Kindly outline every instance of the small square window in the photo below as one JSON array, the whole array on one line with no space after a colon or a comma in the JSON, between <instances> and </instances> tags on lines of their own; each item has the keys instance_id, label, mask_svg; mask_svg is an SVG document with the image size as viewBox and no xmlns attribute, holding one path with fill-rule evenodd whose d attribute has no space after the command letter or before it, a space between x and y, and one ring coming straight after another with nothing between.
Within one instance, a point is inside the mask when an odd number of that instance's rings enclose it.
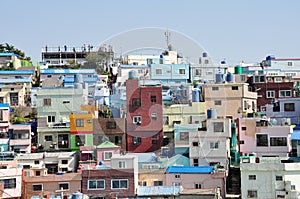
<instances>
[{"instance_id":1,"label":"small square window","mask_svg":"<svg viewBox=\"0 0 300 199\"><path fill-rule=\"evenodd\" d=\"M156 103L157 99L156 101L156 96L151 96L151 101L152 103Z\"/></svg>"},{"instance_id":2,"label":"small square window","mask_svg":"<svg viewBox=\"0 0 300 199\"><path fill-rule=\"evenodd\" d=\"M196 147L197 145L198 147L198 142L193 142L192 145Z\"/></svg>"},{"instance_id":3,"label":"small square window","mask_svg":"<svg viewBox=\"0 0 300 199\"><path fill-rule=\"evenodd\" d=\"M61 160L61 164L68 164L68 160Z\"/></svg>"},{"instance_id":4,"label":"small square window","mask_svg":"<svg viewBox=\"0 0 300 199\"><path fill-rule=\"evenodd\" d=\"M39 160L35 160L34 163L35 164L39 164L40 163Z\"/></svg>"},{"instance_id":5,"label":"small square window","mask_svg":"<svg viewBox=\"0 0 300 199\"><path fill-rule=\"evenodd\" d=\"M238 86L232 86L232 90L238 90Z\"/></svg>"},{"instance_id":6,"label":"small square window","mask_svg":"<svg viewBox=\"0 0 300 199\"><path fill-rule=\"evenodd\" d=\"M248 178L250 180L256 180L256 175L249 175Z\"/></svg>"},{"instance_id":7,"label":"small square window","mask_svg":"<svg viewBox=\"0 0 300 199\"><path fill-rule=\"evenodd\" d=\"M222 101L220 100L215 100L214 102L214 106L215 105L221 106L222 105Z\"/></svg>"},{"instance_id":8,"label":"small square window","mask_svg":"<svg viewBox=\"0 0 300 199\"><path fill-rule=\"evenodd\" d=\"M133 98L132 101L132 106L141 106L141 99L139 98Z\"/></svg>"},{"instance_id":9,"label":"small square window","mask_svg":"<svg viewBox=\"0 0 300 199\"><path fill-rule=\"evenodd\" d=\"M283 181L283 177L281 176L276 176L276 181Z\"/></svg>"},{"instance_id":10,"label":"small square window","mask_svg":"<svg viewBox=\"0 0 300 199\"><path fill-rule=\"evenodd\" d=\"M181 175L180 177L180 174L175 174L175 179L180 179Z\"/></svg>"}]
</instances>

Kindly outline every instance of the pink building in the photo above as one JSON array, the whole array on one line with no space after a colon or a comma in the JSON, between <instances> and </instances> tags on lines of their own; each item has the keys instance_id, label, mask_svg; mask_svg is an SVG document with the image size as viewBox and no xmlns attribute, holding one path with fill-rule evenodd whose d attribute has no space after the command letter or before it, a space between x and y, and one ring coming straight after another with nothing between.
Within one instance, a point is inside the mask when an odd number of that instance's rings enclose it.
<instances>
[{"instance_id":1,"label":"pink building","mask_svg":"<svg viewBox=\"0 0 300 199\"><path fill-rule=\"evenodd\" d=\"M268 119L256 118L241 118L237 119L239 139L239 148L241 155L247 155L250 153L256 153L257 156L274 156L287 157L292 150L291 141L291 135L293 131L292 126L283 126L271 124L271 123Z\"/></svg>"},{"instance_id":2,"label":"pink building","mask_svg":"<svg viewBox=\"0 0 300 199\"><path fill-rule=\"evenodd\" d=\"M185 189L205 189L220 188L222 198L225 198L225 185L226 177L225 172L220 172L216 170L215 170L214 166L198 166L194 167L180 166L170 166L166 171L166 186L181 186Z\"/></svg>"},{"instance_id":3,"label":"pink building","mask_svg":"<svg viewBox=\"0 0 300 199\"><path fill-rule=\"evenodd\" d=\"M8 146L9 134L8 136L9 126L9 121L10 117L9 110L9 105L7 104L1 104L0 102L0 151L7 151L9 150Z\"/></svg>"},{"instance_id":4,"label":"pink building","mask_svg":"<svg viewBox=\"0 0 300 199\"><path fill-rule=\"evenodd\" d=\"M21 124L16 124L14 125L10 125L9 128L9 133L10 141L9 139L10 146L10 150L12 151L26 153L30 153L31 151L31 125Z\"/></svg>"},{"instance_id":5,"label":"pink building","mask_svg":"<svg viewBox=\"0 0 300 199\"><path fill-rule=\"evenodd\" d=\"M96 158L98 165L101 162L105 164L103 165L110 166L110 161L113 154L120 154L120 149L121 147L114 144L108 141L105 141L105 142L97 146L97 155L96 153L97 158L97 160Z\"/></svg>"}]
</instances>

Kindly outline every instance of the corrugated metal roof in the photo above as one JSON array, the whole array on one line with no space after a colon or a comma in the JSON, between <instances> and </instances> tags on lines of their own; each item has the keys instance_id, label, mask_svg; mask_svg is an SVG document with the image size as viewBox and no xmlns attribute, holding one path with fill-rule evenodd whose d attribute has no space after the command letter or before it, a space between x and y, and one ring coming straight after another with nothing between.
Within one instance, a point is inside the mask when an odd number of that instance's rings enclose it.
<instances>
[{"instance_id":1,"label":"corrugated metal roof","mask_svg":"<svg viewBox=\"0 0 300 199\"><path fill-rule=\"evenodd\" d=\"M17 54L15 54L11 52L1 52L0 55L0 57L4 57L13 56L20 56Z\"/></svg>"},{"instance_id":2,"label":"corrugated metal roof","mask_svg":"<svg viewBox=\"0 0 300 199\"><path fill-rule=\"evenodd\" d=\"M84 77L83 80L83 82L95 82L99 81L99 78L97 77ZM74 83L75 80L74 77L65 77L64 80L65 83Z\"/></svg>"},{"instance_id":3,"label":"corrugated metal roof","mask_svg":"<svg viewBox=\"0 0 300 199\"><path fill-rule=\"evenodd\" d=\"M6 71L0 71L0 75L29 75L34 74L34 70L10 70Z\"/></svg>"},{"instance_id":4,"label":"corrugated metal roof","mask_svg":"<svg viewBox=\"0 0 300 199\"><path fill-rule=\"evenodd\" d=\"M9 104L7 103L0 103L0 108L9 108Z\"/></svg>"},{"instance_id":5,"label":"corrugated metal roof","mask_svg":"<svg viewBox=\"0 0 300 199\"><path fill-rule=\"evenodd\" d=\"M156 196L173 195L178 195L180 193L181 189L181 187L169 186L140 186L139 188L138 186L137 195L140 196Z\"/></svg>"},{"instance_id":6,"label":"corrugated metal roof","mask_svg":"<svg viewBox=\"0 0 300 199\"><path fill-rule=\"evenodd\" d=\"M167 168L166 173L193 173L206 174L210 173L214 171L214 166L195 166L191 167L185 166L172 166Z\"/></svg>"},{"instance_id":7,"label":"corrugated metal roof","mask_svg":"<svg viewBox=\"0 0 300 199\"><path fill-rule=\"evenodd\" d=\"M96 147L97 148L118 148L120 147L116 145L111 142L107 141L104 142Z\"/></svg>"},{"instance_id":8,"label":"corrugated metal roof","mask_svg":"<svg viewBox=\"0 0 300 199\"><path fill-rule=\"evenodd\" d=\"M92 74L96 73L95 70L96 69L41 69L40 72L40 74L89 74L93 73Z\"/></svg>"},{"instance_id":9,"label":"corrugated metal roof","mask_svg":"<svg viewBox=\"0 0 300 199\"><path fill-rule=\"evenodd\" d=\"M2 84L17 83L28 83L32 82L32 79L30 78L11 78L3 79L5 78L0 78L0 83Z\"/></svg>"}]
</instances>

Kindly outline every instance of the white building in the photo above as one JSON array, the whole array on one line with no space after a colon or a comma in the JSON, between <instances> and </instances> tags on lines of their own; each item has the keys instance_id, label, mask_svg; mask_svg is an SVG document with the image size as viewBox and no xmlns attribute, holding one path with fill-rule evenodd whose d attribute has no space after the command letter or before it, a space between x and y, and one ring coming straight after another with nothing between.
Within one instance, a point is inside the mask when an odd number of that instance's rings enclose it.
<instances>
[{"instance_id":1,"label":"white building","mask_svg":"<svg viewBox=\"0 0 300 199\"><path fill-rule=\"evenodd\" d=\"M228 159L230 156L230 149L231 127L231 119L225 118L210 118L203 122L202 123L202 128L197 131L193 131L189 132L189 145L190 161L191 161L190 165L199 166L218 164L218 163L226 167L228 166Z\"/></svg>"},{"instance_id":2,"label":"white building","mask_svg":"<svg viewBox=\"0 0 300 199\"><path fill-rule=\"evenodd\" d=\"M254 198L269 199L283 198L288 199L300 199L300 162L292 162L286 158L259 157L251 156L242 158L240 166L241 174L241 189L242 199Z\"/></svg>"},{"instance_id":3,"label":"white building","mask_svg":"<svg viewBox=\"0 0 300 199\"><path fill-rule=\"evenodd\" d=\"M1 161L0 168L0 181L1 185L3 182L3 188L4 189L0 188L0 198L20 198L22 192L21 188L22 182L22 167L17 167L17 165L16 161Z\"/></svg>"}]
</instances>

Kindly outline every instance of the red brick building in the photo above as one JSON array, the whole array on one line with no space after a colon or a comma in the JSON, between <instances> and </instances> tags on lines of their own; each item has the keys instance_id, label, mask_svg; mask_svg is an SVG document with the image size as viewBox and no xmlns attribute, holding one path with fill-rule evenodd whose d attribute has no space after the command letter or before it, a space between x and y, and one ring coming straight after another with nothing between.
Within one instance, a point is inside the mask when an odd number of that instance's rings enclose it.
<instances>
[{"instance_id":1,"label":"red brick building","mask_svg":"<svg viewBox=\"0 0 300 199\"><path fill-rule=\"evenodd\" d=\"M295 97L294 94L294 82L288 77L275 75L277 76L265 75L255 75L250 78L250 86L252 90L257 92L258 96L257 103L257 111L265 111L263 107L267 104L274 104L275 101L276 103L276 99L283 98L290 98Z\"/></svg>"},{"instance_id":2,"label":"red brick building","mask_svg":"<svg viewBox=\"0 0 300 199\"><path fill-rule=\"evenodd\" d=\"M121 169L101 168L103 169L98 169L82 170L82 193L86 194L89 196L101 196L108 199L116 197L120 198L135 197L134 173L134 169Z\"/></svg>"},{"instance_id":3,"label":"red brick building","mask_svg":"<svg viewBox=\"0 0 300 199\"><path fill-rule=\"evenodd\" d=\"M162 92L162 86L155 81L149 81L143 80L141 81L133 79L126 80L126 91L127 113L126 122L127 144L127 151L132 152L152 152L160 149L162 144L163 136L163 123Z\"/></svg>"}]
</instances>

